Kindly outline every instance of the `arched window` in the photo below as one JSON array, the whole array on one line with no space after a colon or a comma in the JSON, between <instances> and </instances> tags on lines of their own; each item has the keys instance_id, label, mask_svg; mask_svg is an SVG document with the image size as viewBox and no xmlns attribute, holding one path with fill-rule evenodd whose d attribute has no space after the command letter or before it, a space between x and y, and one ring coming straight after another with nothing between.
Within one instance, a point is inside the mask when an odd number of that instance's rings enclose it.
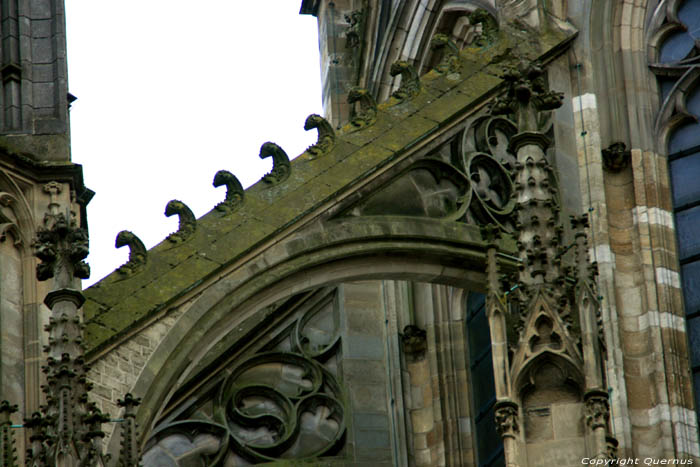
<instances>
[{"instance_id":1,"label":"arched window","mask_svg":"<svg viewBox=\"0 0 700 467\"><path fill-rule=\"evenodd\" d=\"M505 465L503 445L501 437L496 431L494 420L494 407L496 402L490 333L485 308L485 294L472 292L468 294L466 323L468 336L469 364L473 406L473 421L475 429L476 455L477 465L481 467L493 467Z\"/></svg>"},{"instance_id":2,"label":"arched window","mask_svg":"<svg viewBox=\"0 0 700 467\"><path fill-rule=\"evenodd\" d=\"M668 142L669 161L672 189L672 197L678 242L678 248L681 270L689 343L689 353L695 388L696 408L700 417L700 185L698 181L700 177L700 123L694 122L682 126L673 132ZM700 87L696 87L687 98L687 107L696 117L700 117Z\"/></svg>"}]
</instances>

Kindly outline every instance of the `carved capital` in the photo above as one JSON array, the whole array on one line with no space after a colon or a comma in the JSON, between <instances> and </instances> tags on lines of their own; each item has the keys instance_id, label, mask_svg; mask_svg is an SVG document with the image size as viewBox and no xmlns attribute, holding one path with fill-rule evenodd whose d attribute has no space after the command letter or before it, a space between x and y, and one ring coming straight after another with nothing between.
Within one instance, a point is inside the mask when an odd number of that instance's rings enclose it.
<instances>
[{"instance_id":1,"label":"carved capital","mask_svg":"<svg viewBox=\"0 0 700 467\"><path fill-rule=\"evenodd\" d=\"M584 395L586 423L590 428L594 430L601 427L606 428L609 415L609 401L607 392L600 390L593 390L588 392Z\"/></svg>"},{"instance_id":2,"label":"carved capital","mask_svg":"<svg viewBox=\"0 0 700 467\"><path fill-rule=\"evenodd\" d=\"M508 400L501 401L498 401L495 406L495 417L496 429L501 437L510 437L515 438L519 432L520 428L519 425L518 406L515 402Z\"/></svg>"}]
</instances>

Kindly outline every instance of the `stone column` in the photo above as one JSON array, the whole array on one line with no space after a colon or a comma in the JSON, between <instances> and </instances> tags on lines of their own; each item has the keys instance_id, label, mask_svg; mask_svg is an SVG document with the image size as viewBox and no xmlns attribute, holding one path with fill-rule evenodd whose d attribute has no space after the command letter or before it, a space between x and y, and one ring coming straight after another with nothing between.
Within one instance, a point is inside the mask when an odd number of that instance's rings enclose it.
<instances>
[{"instance_id":1,"label":"stone column","mask_svg":"<svg viewBox=\"0 0 700 467\"><path fill-rule=\"evenodd\" d=\"M435 427L435 423L433 411L433 396L429 363L426 357L427 347L426 331L412 325L407 325L401 335L402 349L406 359L407 369L409 376L410 391L411 397L407 408L410 417L412 430L411 434L414 460L414 466L430 466L435 465L433 461L436 453L433 453L435 447L433 434Z\"/></svg>"},{"instance_id":2,"label":"stone column","mask_svg":"<svg viewBox=\"0 0 700 467\"><path fill-rule=\"evenodd\" d=\"M490 329L496 398L495 417L496 428L503 440L506 462L509 467L516 467L522 465L520 461L519 446L520 440L518 404L513 401L507 338L505 297L500 285L496 255L498 246L497 241L500 237L500 231L491 223L482 229L482 236L487 240L487 261L486 265L488 292L486 299L486 311Z\"/></svg>"}]
</instances>

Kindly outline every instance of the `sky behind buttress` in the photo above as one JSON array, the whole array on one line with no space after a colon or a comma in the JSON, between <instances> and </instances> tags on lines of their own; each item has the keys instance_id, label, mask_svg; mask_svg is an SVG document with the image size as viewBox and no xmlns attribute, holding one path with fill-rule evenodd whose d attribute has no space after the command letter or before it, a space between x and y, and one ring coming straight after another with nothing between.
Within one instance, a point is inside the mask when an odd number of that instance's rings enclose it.
<instances>
[{"instance_id":1,"label":"sky behind buttress","mask_svg":"<svg viewBox=\"0 0 700 467\"><path fill-rule=\"evenodd\" d=\"M224 199L225 189L211 186L215 173L222 168L235 174L246 188L257 181L273 167L271 160L258 158L260 146L268 140L279 144L292 159L316 141L316 130L305 132L302 125L309 114L322 112L317 26L315 17L299 15L300 0L199 0L195 2L180 0L66 0L69 91L79 99L71 107L72 160L83 165L85 185L97 193L88 206L91 278L83 282L84 287L94 283L128 260L128 247L116 249L114 243L119 230L131 230L150 249L178 228L178 216L164 217L167 201L175 198L187 204L199 218Z\"/></svg>"}]
</instances>

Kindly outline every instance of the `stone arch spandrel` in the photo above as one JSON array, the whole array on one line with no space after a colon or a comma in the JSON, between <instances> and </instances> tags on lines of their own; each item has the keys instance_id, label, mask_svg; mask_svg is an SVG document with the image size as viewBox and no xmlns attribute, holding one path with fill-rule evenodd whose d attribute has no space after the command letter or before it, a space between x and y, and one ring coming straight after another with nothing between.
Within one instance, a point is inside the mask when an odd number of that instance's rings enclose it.
<instances>
[{"instance_id":1,"label":"stone arch spandrel","mask_svg":"<svg viewBox=\"0 0 700 467\"><path fill-rule=\"evenodd\" d=\"M351 280L387 278L440 283L483 290L483 248L477 228L469 225L427 220L406 219L403 223L395 219L383 222L374 219L370 222L327 223L313 233L294 237L275 246L252 262L223 277L199 296L188 310L175 324L146 363L131 391L145 400L139 411L139 424L144 427L150 427L162 406L179 381L186 378L198 358L202 358L211 346L201 344L214 342L233 326L266 306L294 293L328 284ZM111 451L116 452L117 437L111 437Z\"/></svg>"}]
</instances>

